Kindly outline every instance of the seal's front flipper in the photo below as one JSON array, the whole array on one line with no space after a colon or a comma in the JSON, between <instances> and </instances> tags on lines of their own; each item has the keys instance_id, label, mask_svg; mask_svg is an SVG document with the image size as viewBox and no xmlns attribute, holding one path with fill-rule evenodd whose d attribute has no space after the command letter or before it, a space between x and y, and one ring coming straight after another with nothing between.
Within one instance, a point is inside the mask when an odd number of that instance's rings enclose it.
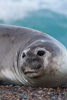
<instances>
[{"instance_id":1,"label":"seal's front flipper","mask_svg":"<svg viewBox=\"0 0 67 100\"><path fill-rule=\"evenodd\" d=\"M67 83L63 85L62 88L63 88L67 87Z\"/></svg>"}]
</instances>

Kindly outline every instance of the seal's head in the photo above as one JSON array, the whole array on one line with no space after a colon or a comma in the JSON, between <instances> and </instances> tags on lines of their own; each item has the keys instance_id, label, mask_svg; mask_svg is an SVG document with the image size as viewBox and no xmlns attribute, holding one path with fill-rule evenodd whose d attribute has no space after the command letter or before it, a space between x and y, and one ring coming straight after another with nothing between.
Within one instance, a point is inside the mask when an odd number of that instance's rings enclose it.
<instances>
[{"instance_id":1,"label":"seal's head","mask_svg":"<svg viewBox=\"0 0 67 100\"><path fill-rule=\"evenodd\" d=\"M65 63L62 57L63 57L63 53L61 49L59 48L62 46L58 47L59 46L51 42L47 41L45 42L43 39L42 41L40 40L38 41L36 41L32 43L28 46L22 50L21 51L19 57L19 62L18 64L20 68L21 72L22 73L23 73L27 80L28 81L35 87L35 86L39 87L37 86L54 87L59 86L60 82L62 84L64 83L61 81L64 76L62 71L63 63L63 62Z\"/></svg>"}]
</instances>

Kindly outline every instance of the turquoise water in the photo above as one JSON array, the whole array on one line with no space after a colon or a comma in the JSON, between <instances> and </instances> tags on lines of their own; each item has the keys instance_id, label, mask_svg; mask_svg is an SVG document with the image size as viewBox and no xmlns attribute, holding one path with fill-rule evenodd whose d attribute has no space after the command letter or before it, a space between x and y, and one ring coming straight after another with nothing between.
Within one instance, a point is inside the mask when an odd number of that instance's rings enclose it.
<instances>
[{"instance_id":1,"label":"turquoise water","mask_svg":"<svg viewBox=\"0 0 67 100\"><path fill-rule=\"evenodd\" d=\"M44 8L42 4L44 1L45 0L42 0L42 2L40 2L40 3L43 8L39 9L34 9L35 7L33 9L35 10L30 11L22 12L24 11L19 12L20 10L18 7L19 11L16 11L16 12L16 16L14 15L15 11L14 13L12 13L12 11L11 10L11 14L13 14L13 15L8 16L10 14L7 14L7 11L5 17L4 14L1 18L0 16L0 24L4 24L13 25L22 26L32 28L38 30L39 30L48 34L52 36L58 40L66 46L67 49L67 13L62 10L61 11L62 6L60 9L60 11L58 10L59 8L56 10L53 9L55 8L50 8L48 7ZM67 9L65 8L67 5L62 7L64 8L62 9ZM13 0L11 2L11 3L13 2L17 2ZM65 0L64 1L66 5L67 1L66 3ZM29 2L31 1L25 0ZM24 12L21 14L19 13ZM58 0L58 1L62 2L59 0ZM19 0L21 1L23 0ZM40 1L41 1L41 0L38 0ZM32 9L32 7L30 8Z\"/></svg>"}]
</instances>

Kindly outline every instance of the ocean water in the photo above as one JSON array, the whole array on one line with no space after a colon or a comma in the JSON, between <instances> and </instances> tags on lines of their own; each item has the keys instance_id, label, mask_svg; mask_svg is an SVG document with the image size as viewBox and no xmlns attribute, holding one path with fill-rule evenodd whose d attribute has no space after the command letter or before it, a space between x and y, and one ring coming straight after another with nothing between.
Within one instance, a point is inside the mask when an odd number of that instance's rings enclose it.
<instances>
[{"instance_id":1,"label":"ocean water","mask_svg":"<svg viewBox=\"0 0 67 100\"><path fill-rule=\"evenodd\" d=\"M14 25L27 27L42 31L43 32L44 32L52 36L58 40L66 46L67 49L67 0L0 0L0 24Z\"/></svg>"}]
</instances>

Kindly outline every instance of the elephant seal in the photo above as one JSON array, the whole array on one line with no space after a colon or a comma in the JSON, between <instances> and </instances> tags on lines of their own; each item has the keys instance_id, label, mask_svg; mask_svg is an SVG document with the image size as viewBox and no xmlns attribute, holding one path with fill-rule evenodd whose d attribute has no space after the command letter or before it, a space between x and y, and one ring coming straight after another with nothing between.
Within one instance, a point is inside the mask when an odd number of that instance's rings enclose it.
<instances>
[{"instance_id":1,"label":"elephant seal","mask_svg":"<svg viewBox=\"0 0 67 100\"><path fill-rule=\"evenodd\" d=\"M7 84L22 85L36 87L56 87L61 86L65 84L66 84L67 80L67 51L65 47L58 41L52 37L46 34L39 31L33 30L34 29L23 28L25 27L12 26L0 25L0 83L3 84Z\"/></svg>"}]
</instances>

